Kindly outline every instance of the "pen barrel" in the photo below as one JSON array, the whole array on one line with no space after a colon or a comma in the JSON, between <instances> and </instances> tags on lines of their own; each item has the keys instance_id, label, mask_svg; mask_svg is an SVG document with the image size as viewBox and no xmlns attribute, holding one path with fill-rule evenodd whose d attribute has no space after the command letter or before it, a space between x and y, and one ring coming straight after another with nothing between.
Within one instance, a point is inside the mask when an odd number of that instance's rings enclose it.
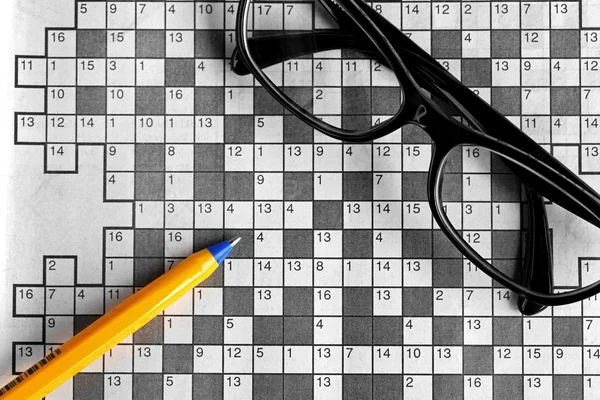
<instances>
[{"instance_id":1,"label":"pen barrel","mask_svg":"<svg viewBox=\"0 0 600 400\"><path fill-rule=\"evenodd\" d=\"M51 392L136 331L212 274L218 265L212 254L206 249L192 255L146 286L126 299L68 341L52 353L0 390L0 400L19 399L40 399Z\"/></svg>"}]
</instances>

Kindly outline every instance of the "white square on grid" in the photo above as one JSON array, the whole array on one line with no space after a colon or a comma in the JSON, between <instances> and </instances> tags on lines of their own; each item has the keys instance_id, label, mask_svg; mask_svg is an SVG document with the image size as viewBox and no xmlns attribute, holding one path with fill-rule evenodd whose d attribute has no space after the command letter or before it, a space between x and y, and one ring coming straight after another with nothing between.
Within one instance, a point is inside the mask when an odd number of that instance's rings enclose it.
<instances>
[{"instance_id":1,"label":"white square on grid","mask_svg":"<svg viewBox=\"0 0 600 400\"><path fill-rule=\"evenodd\" d=\"M344 171L370 171L372 167L372 146L369 144L353 144L351 145L344 145L343 155L344 167Z\"/></svg>"},{"instance_id":2,"label":"white square on grid","mask_svg":"<svg viewBox=\"0 0 600 400\"><path fill-rule=\"evenodd\" d=\"M179 201L177 202L169 202L164 204L165 212L165 223L164 227L168 229L182 229L187 228L189 229L194 227L193 221L194 207L194 203L191 201ZM216 207L220 207L223 205L219 202Z\"/></svg>"},{"instance_id":3,"label":"white square on grid","mask_svg":"<svg viewBox=\"0 0 600 400\"><path fill-rule=\"evenodd\" d=\"M427 202L405 202L403 209L404 210L403 217L403 229L431 229L432 225L432 219L431 210Z\"/></svg>"},{"instance_id":4,"label":"white square on grid","mask_svg":"<svg viewBox=\"0 0 600 400\"><path fill-rule=\"evenodd\" d=\"M569 346L565 347L554 347L553 354L554 354L553 361L553 373L558 374L567 374L578 375L582 374L582 358L583 354L581 347L577 346Z\"/></svg>"},{"instance_id":5,"label":"white square on grid","mask_svg":"<svg viewBox=\"0 0 600 400\"><path fill-rule=\"evenodd\" d=\"M131 59L109 59L107 68L107 86L129 86L135 84L135 60Z\"/></svg>"},{"instance_id":6,"label":"white square on grid","mask_svg":"<svg viewBox=\"0 0 600 400\"><path fill-rule=\"evenodd\" d=\"M230 145L225 150L225 171L252 171L254 166L253 153L253 145Z\"/></svg>"},{"instance_id":7,"label":"white square on grid","mask_svg":"<svg viewBox=\"0 0 600 400\"><path fill-rule=\"evenodd\" d=\"M374 259L373 272L373 286L380 287L393 287L402 286L402 264L400 260L390 259Z\"/></svg>"},{"instance_id":8,"label":"white square on grid","mask_svg":"<svg viewBox=\"0 0 600 400\"><path fill-rule=\"evenodd\" d=\"M167 121L166 132L166 142L171 143L194 143L194 116L170 116Z\"/></svg>"},{"instance_id":9,"label":"white square on grid","mask_svg":"<svg viewBox=\"0 0 600 400\"><path fill-rule=\"evenodd\" d=\"M397 173L386 172L382 173L374 173L373 178L373 200L401 200L402 198L401 194L402 188L402 173Z\"/></svg>"},{"instance_id":10,"label":"white square on grid","mask_svg":"<svg viewBox=\"0 0 600 400\"><path fill-rule=\"evenodd\" d=\"M75 85L76 81L77 67L76 59L64 59L58 58L56 59L48 59L47 72L48 76L47 78L48 86Z\"/></svg>"},{"instance_id":11,"label":"white square on grid","mask_svg":"<svg viewBox=\"0 0 600 400\"><path fill-rule=\"evenodd\" d=\"M283 145L261 145L259 146L255 146L255 162L254 169L257 171L283 171Z\"/></svg>"},{"instance_id":12,"label":"white square on grid","mask_svg":"<svg viewBox=\"0 0 600 400\"><path fill-rule=\"evenodd\" d=\"M193 317L176 317L170 316L164 318L164 339L165 343L181 344L192 343L193 321Z\"/></svg>"},{"instance_id":13,"label":"white square on grid","mask_svg":"<svg viewBox=\"0 0 600 400\"><path fill-rule=\"evenodd\" d=\"M316 259L314 262L314 286L327 286L332 287L341 286L342 282L342 259L326 259L320 260Z\"/></svg>"},{"instance_id":14,"label":"white square on grid","mask_svg":"<svg viewBox=\"0 0 600 400\"><path fill-rule=\"evenodd\" d=\"M548 317L535 317L523 319L523 344L526 345L548 346L552 345L552 318Z\"/></svg>"},{"instance_id":15,"label":"white square on grid","mask_svg":"<svg viewBox=\"0 0 600 400\"><path fill-rule=\"evenodd\" d=\"M433 357L431 346L424 346L420 347L416 346L404 346L403 350L404 373L432 374L433 368L432 363Z\"/></svg>"},{"instance_id":16,"label":"white square on grid","mask_svg":"<svg viewBox=\"0 0 600 400\"><path fill-rule=\"evenodd\" d=\"M522 374L522 348L514 346L510 346L502 347L494 346L494 357L493 361L495 374Z\"/></svg>"},{"instance_id":17,"label":"white square on grid","mask_svg":"<svg viewBox=\"0 0 600 400\"><path fill-rule=\"evenodd\" d=\"M322 87L333 86L341 86L342 66L341 60L331 59L319 59L315 58L313 62L313 80L314 86Z\"/></svg>"},{"instance_id":18,"label":"white square on grid","mask_svg":"<svg viewBox=\"0 0 600 400\"><path fill-rule=\"evenodd\" d=\"M405 286L416 287L431 287L432 283L432 261L429 259L405 259L403 262L403 280Z\"/></svg>"},{"instance_id":19,"label":"white square on grid","mask_svg":"<svg viewBox=\"0 0 600 400\"><path fill-rule=\"evenodd\" d=\"M283 227L283 203L278 201L274 202L254 202L254 228L257 229L275 229L273 228L282 229ZM239 226L242 228L246 226Z\"/></svg>"},{"instance_id":20,"label":"white square on grid","mask_svg":"<svg viewBox=\"0 0 600 400\"><path fill-rule=\"evenodd\" d=\"M370 229L372 224L371 203L367 202L344 202L343 221L343 225L345 229Z\"/></svg>"},{"instance_id":21,"label":"white square on grid","mask_svg":"<svg viewBox=\"0 0 600 400\"><path fill-rule=\"evenodd\" d=\"M370 86L371 75L368 72L371 66L371 59L344 59L342 62L342 86L349 86L356 87L363 86L367 87ZM360 102L362 99L354 99Z\"/></svg>"},{"instance_id":22,"label":"white square on grid","mask_svg":"<svg viewBox=\"0 0 600 400\"><path fill-rule=\"evenodd\" d=\"M463 206L462 219L463 223L462 225L464 229L475 230L480 230L491 229L491 223L492 213L491 204L487 203L464 203Z\"/></svg>"},{"instance_id":23,"label":"white square on grid","mask_svg":"<svg viewBox=\"0 0 600 400\"><path fill-rule=\"evenodd\" d=\"M115 372L124 373L128 373L132 372L133 358L133 348L131 345L127 345L119 344L104 355L104 371L108 373Z\"/></svg>"},{"instance_id":24,"label":"white square on grid","mask_svg":"<svg viewBox=\"0 0 600 400\"><path fill-rule=\"evenodd\" d=\"M284 346L284 373L310 373L312 370L312 346Z\"/></svg>"},{"instance_id":25,"label":"white square on grid","mask_svg":"<svg viewBox=\"0 0 600 400\"><path fill-rule=\"evenodd\" d=\"M263 257L267 258L272 257L282 257L283 253L283 230L269 230L267 231L255 231L255 249L254 253L256 257Z\"/></svg>"},{"instance_id":26,"label":"white square on grid","mask_svg":"<svg viewBox=\"0 0 600 400\"><path fill-rule=\"evenodd\" d=\"M165 3L145 3L137 2L137 15L136 19L137 23L137 29L146 29L163 30L165 27Z\"/></svg>"},{"instance_id":27,"label":"white square on grid","mask_svg":"<svg viewBox=\"0 0 600 400\"><path fill-rule=\"evenodd\" d=\"M112 114L131 114L135 113L135 88L131 87L107 87L107 113Z\"/></svg>"},{"instance_id":28,"label":"white square on grid","mask_svg":"<svg viewBox=\"0 0 600 400\"><path fill-rule=\"evenodd\" d=\"M111 116L107 121L107 142L112 143L134 143L135 123L135 116Z\"/></svg>"},{"instance_id":29,"label":"white square on grid","mask_svg":"<svg viewBox=\"0 0 600 400\"><path fill-rule=\"evenodd\" d=\"M463 291L463 301L464 307L463 314L470 316L492 316L492 293L491 289L481 288L465 288Z\"/></svg>"},{"instance_id":30,"label":"white square on grid","mask_svg":"<svg viewBox=\"0 0 600 400\"><path fill-rule=\"evenodd\" d=\"M325 144L315 146L314 159L314 171L342 171L342 156L343 146L339 144Z\"/></svg>"},{"instance_id":31,"label":"white square on grid","mask_svg":"<svg viewBox=\"0 0 600 400\"><path fill-rule=\"evenodd\" d=\"M522 57L541 58L548 58L550 55L550 38L549 31L545 30L525 30L521 32L521 53Z\"/></svg>"},{"instance_id":32,"label":"white square on grid","mask_svg":"<svg viewBox=\"0 0 600 400\"><path fill-rule=\"evenodd\" d=\"M246 259L230 259L225 263L224 270L224 278L225 286L252 286L253 282L252 271L252 260Z\"/></svg>"},{"instance_id":33,"label":"white square on grid","mask_svg":"<svg viewBox=\"0 0 600 400\"><path fill-rule=\"evenodd\" d=\"M165 199L170 200L193 200L194 177L193 173L169 173L171 172L165 174Z\"/></svg>"},{"instance_id":34,"label":"white square on grid","mask_svg":"<svg viewBox=\"0 0 600 400\"><path fill-rule=\"evenodd\" d=\"M341 88L324 87L320 88L315 87L313 90L313 112L317 115L341 115Z\"/></svg>"},{"instance_id":35,"label":"white square on grid","mask_svg":"<svg viewBox=\"0 0 600 400\"><path fill-rule=\"evenodd\" d=\"M134 372L138 373L142 372L151 373L157 373L162 372L162 358L163 347L160 345L136 345L134 348Z\"/></svg>"},{"instance_id":36,"label":"white square on grid","mask_svg":"<svg viewBox=\"0 0 600 400\"><path fill-rule=\"evenodd\" d=\"M521 203L513 203L503 202L501 203L492 203L492 226L494 230L518 230L521 226L521 214L520 216L521 207Z\"/></svg>"},{"instance_id":37,"label":"white square on grid","mask_svg":"<svg viewBox=\"0 0 600 400\"><path fill-rule=\"evenodd\" d=\"M166 171L194 171L194 146L190 144L180 145L172 145L170 144L165 146L165 167Z\"/></svg>"},{"instance_id":38,"label":"white square on grid","mask_svg":"<svg viewBox=\"0 0 600 400\"><path fill-rule=\"evenodd\" d=\"M522 110L523 114L528 114L532 115L541 114L548 114L550 110L550 92L548 88L522 88Z\"/></svg>"},{"instance_id":39,"label":"white square on grid","mask_svg":"<svg viewBox=\"0 0 600 400\"><path fill-rule=\"evenodd\" d=\"M263 374L267 373L274 374L282 373L283 369L283 364L282 359L283 355L281 346L255 346L254 355L254 366L253 373Z\"/></svg>"},{"instance_id":40,"label":"white square on grid","mask_svg":"<svg viewBox=\"0 0 600 400\"><path fill-rule=\"evenodd\" d=\"M195 53L194 42L195 44L194 31L166 31L166 56L176 58L190 58L194 57Z\"/></svg>"},{"instance_id":41,"label":"white square on grid","mask_svg":"<svg viewBox=\"0 0 600 400\"><path fill-rule=\"evenodd\" d=\"M373 163L373 169L377 171L400 171L402 168L402 145L390 145L386 144L384 145L375 145L373 149L373 154L374 158Z\"/></svg>"},{"instance_id":42,"label":"white square on grid","mask_svg":"<svg viewBox=\"0 0 600 400\"><path fill-rule=\"evenodd\" d=\"M374 257L381 257L385 258L390 257L396 257L398 258L402 256L402 230L377 230L373 232L373 253Z\"/></svg>"},{"instance_id":43,"label":"white square on grid","mask_svg":"<svg viewBox=\"0 0 600 400\"><path fill-rule=\"evenodd\" d=\"M579 29L580 25L579 10L579 2L551 2L550 9L550 20L552 29Z\"/></svg>"},{"instance_id":44,"label":"white square on grid","mask_svg":"<svg viewBox=\"0 0 600 400\"><path fill-rule=\"evenodd\" d=\"M315 374L340 373L342 372L342 360L343 346L328 346L326 347L315 347L313 352L314 362L314 366L313 371Z\"/></svg>"},{"instance_id":45,"label":"white square on grid","mask_svg":"<svg viewBox=\"0 0 600 400\"><path fill-rule=\"evenodd\" d=\"M494 3L492 6L492 29L519 29L520 25L520 3Z\"/></svg>"},{"instance_id":46,"label":"white square on grid","mask_svg":"<svg viewBox=\"0 0 600 400\"><path fill-rule=\"evenodd\" d=\"M434 300L433 304L434 308L434 315L457 316L462 315L462 300L463 294L462 289L454 288L445 288L441 289L434 289Z\"/></svg>"},{"instance_id":47,"label":"white square on grid","mask_svg":"<svg viewBox=\"0 0 600 400\"><path fill-rule=\"evenodd\" d=\"M547 29L550 27L549 22L549 2L533 2L531 3L525 3L521 8L521 25L522 29Z\"/></svg>"},{"instance_id":48,"label":"white square on grid","mask_svg":"<svg viewBox=\"0 0 600 400\"><path fill-rule=\"evenodd\" d=\"M412 2L410 3L403 3L402 12L402 30L407 30L414 29L423 30L431 28L431 3L420 3Z\"/></svg>"},{"instance_id":49,"label":"white square on grid","mask_svg":"<svg viewBox=\"0 0 600 400\"><path fill-rule=\"evenodd\" d=\"M135 12L136 3L132 2L110 2L106 4L108 8L107 25L107 29L135 29L136 10Z\"/></svg>"},{"instance_id":50,"label":"white square on grid","mask_svg":"<svg viewBox=\"0 0 600 400\"><path fill-rule=\"evenodd\" d=\"M48 30L47 35L48 57L76 57L76 30L71 30L62 31L58 30Z\"/></svg>"},{"instance_id":51,"label":"white square on grid","mask_svg":"<svg viewBox=\"0 0 600 400\"><path fill-rule=\"evenodd\" d=\"M479 317L473 318L464 319L464 345L491 345L493 342L492 338L493 334L492 321L492 317Z\"/></svg>"},{"instance_id":52,"label":"white square on grid","mask_svg":"<svg viewBox=\"0 0 600 400\"><path fill-rule=\"evenodd\" d=\"M106 270L105 284L108 286L115 285L129 286L133 286L133 259L106 259L105 272Z\"/></svg>"},{"instance_id":53,"label":"white square on grid","mask_svg":"<svg viewBox=\"0 0 600 400\"><path fill-rule=\"evenodd\" d=\"M195 299L198 299L198 297L193 298L195 293L191 292L186 293L164 311L164 315L193 315L193 304Z\"/></svg>"},{"instance_id":54,"label":"white square on grid","mask_svg":"<svg viewBox=\"0 0 600 400\"><path fill-rule=\"evenodd\" d=\"M432 339L433 335L432 330L432 317L403 317L403 343L406 345L432 344Z\"/></svg>"},{"instance_id":55,"label":"white square on grid","mask_svg":"<svg viewBox=\"0 0 600 400\"><path fill-rule=\"evenodd\" d=\"M464 31L462 34L462 57L467 58L489 58L491 53L490 42L490 31L484 31L476 30L474 31Z\"/></svg>"},{"instance_id":56,"label":"white square on grid","mask_svg":"<svg viewBox=\"0 0 600 400\"><path fill-rule=\"evenodd\" d=\"M524 347L523 350L524 358L523 369L523 373L528 374L552 374L553 365L552 360L552 347Z\"/></svg>"},{"instance_id":57,"label":"white square on grid","mask_svg":"<svg viewBox=\"0 0 600 400\"><path fill-rule=\"evenodd\" d=\"M225 97L225 114L253 114L253 88L235 87L226 90Z\"/></svg>"},{"instance_id":58,"label":"white square on grid","mask_svg":"<svg viewBox=\"0 0 600 400\"><path fill-rule=\"evenodd\" d=\"M342 289L338 288L314 288L314 315L342 315Z\"/></svg>"},{"instance_id":59,"label":"white square on grid","mask_svg":"<svg viewBox=\"0 0 600 400\"><path fill-rule=\"evenodd\" d=\"M47 92L47 109L49 114L75 114L76 108L76 93L74 87L65 87L61 88L57 87L58 88L50 88Z\"/></svg>"},{"instance_id":60,"label":"white square on grid","mask_svg":"<svg viewBox=\"0 0 600 400\"><path fill-rule=\"evenodd\" d=\"M225 329L224 338L224 343L229 344L252 344L253 326L253 321L252 317L225 317L224 320Z\"/></svg>"},{"instance_id":61,"label":"white square on grid","mask_svg":"<svg viewBox=\"0 0 600 400\"><path fill-rule=\"evenodd\" d=\"M433 350L434 354L434 374L463 374L463 351L462 347L455 346L449 347L440 347L436 346Z\"/></svg>"},{"instance_id":62,"label":"white square on grid","mask_svg":"<svg viewBox=\"0 0 600 400\"><path fill-rule=\"evenodd\" d=\"M194 88L166 88L166 105L165 109L167 114L172 114L176 115L181 114L188 114L186 115L194 114Z\"/></svg>"},{"instance_id":63,"label":"white square on grid","mask_svg":"<svg viewBox=\"0 0 600 400\"><path fill-rule=\"evenodd\" d=\"M303 260L286 259L284 267L284 286L312 286L313 276L312 259L301 259Z\"/></svg>"},{"instance_id":64,"label":"white square on grid","mask_svg":"<svg viewBox=\"0 0 600 400\"><path fill-rule=\"evenodd\" d=\"M132 30L126 31L107 31L107 57L136 57L136 32Z\"/></svg>"},{"instance_id":65,"label":"white square on grid","mask_svg":"<svg viewBox=\"0 0 600 400\"><path fill-rule=\"evenodd\" d=\"M344 271L343 275L344 281L344 286L372 286L372 260L368 259L359 259L357 260L344 260Z\"/></svg>"},{"instance_id":66,"label":"white square on grid","mask_svg":"<svg viewBox=\"0 0 600 400\"><path fill-rule=\"evenodd\" d=\"M520 59L492 59L492 86L520 86Z\"/></svg>"},{"instance_id":67,"label":"white square on grid","mask_svg":"<svg viewBox=\"0 0 600 400\"><path fill-rule=\"evenodd\" d=\"M254 29L259 30L283 30L283 4L275 4L253 3L254 21Z\"/></svg>"},{"instance_id":68,"label":"white square on grid","mask_svg":"<svg viewBox=\"0 0 600 400\"><path fill-rule=\"evenodd\" d=\"M134 173L107 173L105 185L106 189L106 200L124 200L126 199L133 200L134 194Z\"/></svg>"},{"instance_id":69,"label":"white square on grid","mask_svg":"<svg viewBox=\"0 0 600 400\"><path fill-rule=\"evenodd\" d=\"M373 202L373 227L377 228L398 229L402 227L402 202L395 202Z\"/></svg>"},{"instance_id":70,"label":"white square on grid","mask_svg":"<svg viewBox=\"0 0 600 400\"><path fill-rule=\"evenodd\" d=\"M197 59L196 62L195 74L195 78L196 86L213 86L217 83L223 83L224 79L224 61L220 59Z\"/></svg>"},{"instance_id":71,"label":"white square on grid","mask_svg":"<svg viewBox=\"0 0 600 400\"><path fill-rule=\"evenodd\" d=\"M193 307L194 305L193 314L196 315L223 315L223 288L198 288L194 289L193 300Z\"/></svg>"},{"instance_id":72,"label":"white square on grid","mask_svg":"<svg viewBox=\"0 0 600 400\"><path fill-rule=\"evenodd\" d=\"M380 316L402 316L402 288L373 288L373 315Z\"/></svg>"},{"instance_id":73,"label":"white square on grid","mask_svg":"<svg viewBox=\"0 0 600 400\"><path fill-rule=\"evenodd\" d=\"M74 306L74 292L73 288L55 287L56 288L46 287L45 306L45 313L51 315L72 315Z\"/></svg>"},{"instance_id":74,"label":"white square on grid","mask_svg":"<svg viewBox=\"0 0 600 400\"><path fill-rule=\"evenodd\" d=\"M193 373L222 373L223 353L223 346L194 346L194 358Z\"/></svg>"},{"instance_id":75,"label":"white square on grid","mask_svg":"<svg viewBox=\"0 0 600 400\"><path fill-rule=\"evenodd\" d=\"M220 30L224 28L224 3L202 2L198 2L195 11L195 19L196 23L195 28L198 30ZM227 4L227 10L232 10L238 4ZM226 29L235 29L235 26L231 26ZM228 11L227 15L228 17L232 15L232 13ZM237 15L237 10L233 15Z\"/></svg>"},{"instance_id":76,"label":"white square on grid","mask_svg":"<svg viewBox=\"0 0 600 400\"><path fill-rule=\"evenodd\" d=\"M135 218L136 228L140 229L161 228L163 227L163 220L164 216L163 212L165 203L156 201L143 201L141 202L136 202L135 211Z\"/></svg>"},{"instance_id":77,"label":"white square on grid","mask_svg":"<svg viewBox=\"0 0 600 400\"><path fill-rule=\"evenodd\" d=\"M312 24L313 24L312 18L313 12L313 8L311 3L308 4L296 3L294 4L285 4L283 8L283 17L284 25L286 30L313 30Z\"/></svg>"},{"instance_id":78,"label":"white square on grid","mask_svg":"<svg viewBox=\"0 0 600 400\"><path fill-rule=\"evenodd\" d=\"M258 260L254 259L254 285L262 287L277 286L283 286L283 260L279 259L262 259Z\"/></svg>"},{"instance_id":79,"label":"white square on grid","mask_svg":"<svg viewBox=\"0 0 600 400\"><path fill-rule=\"evenodd\" d=\"M165 82L165 59L137 59L136 78L136 86L164 86Z\"/></svg>"},{"instance_id":80,"label":"white square on grid","mask_svg":"<svg viewBox=\"0 0 600 400\"><path fill-rule=\"evenodd\" d=\"M375 346L372 348L373 352L373 373L378 374L398 374L402 372L402 346L387 346L383 347Z\"/></svg>"},{"instance_id":81,"label":"white square on grid","mask_svg":"<svg viewBox=\"0 0 600 400\"><path fill-rule=\"evenodd\" d=\"M447 3L437 3L432 6L432 29L436 30L440 29L449 30L461 28L461 12L459 3Z\"/></svg>"},{"instance_id":82,"label":"white square on grid","mask_svg":"<svg viewBox=\"0 0 600 400\"><path fill-rule=\"evenodd\" d=\"M74 143L76 139L77 122L76 121L75 116L52 116L47 119L47 125L46 129L47 133L47 143Z\"/></svg>"},{"instance_id":83,"label":"white square on grid","mask_svg":"<svg viewBox=\"0 0 600 400\"><path fill-rule=\"evenodd\" d=\"M490 3L486 2L465 2L462 6L462 29L489 29L490 25Z\"/></svg>"},{"instance_id":84,"label":"white square on grid","mask_svg":"<svg viewBox=\"0 0 600 400\"><path fill-rule=\"evenodd\" d=\"M286 171L310 171L312 168L312 154L313 152L312 145L289 145L285 146L284 157L284 167Z\"/></svg>"},{"instance_id":85,"label":"white square on grid","mask_svg":"<svg viewBox=\"0 0 600 400\"><path fill-rule=\"evenodd\" d=\"M254 288L254 315L283 315L283 288Z\"/></svg>"},{"instance_id":86,"label":"white square on grid","mask_svg":"<svg viewBox=\"0 0 600 400\"><path fill-rule=\"evenodd\" d=\"M167 2L166 7L166 29L194 29L195 7L195 3L183 2Z\"/></svg>"},{"instance_id":87,"label":"white square on grid","mask_svg":"<svg viewBox=\"0 0 600 400\"><path fill-rule=\"evenodd\" d=\"M284 86L291 86L308 87L312 85L313 79L313 61L309 59L295 59L283 62L283 82Z\"/></svg>"},{"instance_id":88,"label":"white square on grid","mask_svg":"<svg viewBox=\"0 0 600 400\"><path fill-rule=\"evenodd\" d=\"M244 228L252 225L253 217L253 202L247 201L243 201L239 202L231 202L233 203L226 202L224 205L226 211L225 216L224 222L225 228Z\"/></svg>"},{"instance_id":89,"label":"white square on grid","mask_svg":"<svg viewBox=\"0 0 600 400\"><path fill-rule=\"evenodd\" d=\"M342 231L336 230L330 230L326 231L318 230L314 230L314 257L342 257Z\"/></svg>"},{"instance_id":90,"label":"white square on grid","mask_svg":"<svg viewBox=\"0 0 600 400\"><path fill-rule=\"evenodd\" d=\"M259 173L255 174L255 189L254 196L255 200L283 200L283 173L278 173Z\"/></svg>"},{"instance_id":91,"label":"white square on grid","mask_svg":"<svg viewBox=\"0 0 600 400\"><path fill-rule=\"evenodd\" d=\"M79 2L77 9L77 29L101 29L106 28L106 2Z\"/></svg>"},{"instance_id":92,"label":"white square on grid","mask_svg":"<svg viewBox=\"0 0 600 400\"><path fill-rule=\"evenodd\" d=\"M325 317L315 316L314 321L314 345L323 344L342 344L342 317Z\"/></svg>"},{"instance_id":93,"label":"white square on grid","mask_svg":"<svg viewBox=\"0 0 600 400\"><path fill-rule=\"evenodd\" d=\"M315 176L314 195L315 200L342 200L342 173L321 173Z\"/></svg>"},{"instance_id":94,"label":"white square on grid","mask_svg":"<svg viewBox=\"0 0 600 400\"><path fill-rule=\"evenodd\" d=\"M279 143L283 142L283 122L284 120L282 116L255 116L255 143Z\"/></svg>"},{"instance_id":95,"label":"white square on grid","mask_svg":"<svg viewBox=\"0 0 600 400\"><path fill-rule=\"evenodd\" d=\"M308 201L299 201L297 202L285 202L284 205L285 214L284 219L285 225L285 229L312 229L313 225L313 203Z\"/></svg>"},{"instance_id":96,"label":"white square on grid","mask_svg":"<svg viewBox=\"0 0 600 400\"><path fill-rule=\"evenodd\" d=\"M343 352L344 361L343 364L343 373L350 374L368 374L372 373L372 347L368 346L345 346Z\"/></svg>"},{"instance_id":97,"label":"white square on grid","mask_svg":"<svg viewBox=\"0 0 600 400\"><path fill-rule=\"evenodd\" d=\"M550 86L550 60L546 59L524 59L522 62L522 73L521 77L523 86Z\"/></svg>"},{"instance_id":98,"label":"white square on grid","mask_svg":"<svg viewBox=\"0 0 600 400\"><path fill-rule=\"evenodd\" d=\"M428 171L431 157L431 145L427 144L423 144L419 145L403 145L403 171L420 172Z\"/></svg>"}]
</instances>

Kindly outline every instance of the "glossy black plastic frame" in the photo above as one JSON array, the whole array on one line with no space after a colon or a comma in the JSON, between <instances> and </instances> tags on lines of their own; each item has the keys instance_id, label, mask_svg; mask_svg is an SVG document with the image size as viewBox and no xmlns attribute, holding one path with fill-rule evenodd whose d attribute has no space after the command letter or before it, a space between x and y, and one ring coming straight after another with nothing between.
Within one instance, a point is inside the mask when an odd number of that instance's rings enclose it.
<instances>
[{"instance_id":1,"label":"glossy black plastic frame","mask_svg":"<svg viewBox=\"0 0 600 400\"><path fill-rule=\"evenodd\" d=\"M408 124L416 124L430 135L433 143L427 190L429 202L435 220L454 245L476 266L492 278L522 296L519 307L526 315L538 312L546 305L554 306L577 302L600 292L600 281L568 292L552 294L551 249L543 196L594 225L600 227L600 195L549 153L445 70L442 66L392 24L362 1L348 0L319 0L340 26L341 32L317 32L249 38L246 26L251 0L240 0L237 19L236 39L238 45L232 56L232 69L239 74L251 73L281 104L309 125L327 135L341 140L355 142L371 140L384 136ZM500 156L525 185L530 209L527 248L525 254L525 269L520 283L495 268L475 251L454 228L443 211L442 189L444 164L449 153L454 147L467 144L483 147ZM321 51L345 48L360 50L381 61L393 71L401 85L402 108L396 115L384 122L364 131L348 131L325 123L298 105L269 80L262 68L293 58ZM451 117L446 110L457 112L470 126L464 124Z\"/></svg>"}]
</instances>

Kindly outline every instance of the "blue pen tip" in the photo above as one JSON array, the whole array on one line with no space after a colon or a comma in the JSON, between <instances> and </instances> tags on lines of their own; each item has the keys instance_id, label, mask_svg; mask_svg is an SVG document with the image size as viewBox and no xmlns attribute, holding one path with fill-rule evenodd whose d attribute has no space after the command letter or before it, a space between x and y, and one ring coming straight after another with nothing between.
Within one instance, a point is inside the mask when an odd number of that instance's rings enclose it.
<instances>
[{"instance_id":1,"label":"blue pen tip","mask_svg":"<svg viewBox=\"0 0 600 400\"><path fill-rule=\"evenodd\" d=\"M239 237L233 239L216 244L212 246L208 247L209 252L211 253L219 265L226 257L227 257L234 247L242 239Z\"/></svg>"}]
</instances>

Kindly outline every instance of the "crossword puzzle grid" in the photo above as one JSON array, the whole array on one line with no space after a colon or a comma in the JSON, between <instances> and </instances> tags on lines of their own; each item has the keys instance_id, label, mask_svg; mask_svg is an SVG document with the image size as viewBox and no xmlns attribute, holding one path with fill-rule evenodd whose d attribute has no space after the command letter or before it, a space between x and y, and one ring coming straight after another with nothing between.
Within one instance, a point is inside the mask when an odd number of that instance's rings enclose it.
<instances>
[{"instance_id":1,"label":"crossword puzzle grid","mask_svg":"<svg viewBox=\"0 0 600 400\"><path fill-rule=\"evenodd\" d=\"M93 285L78 283L77 255L43 254L44 281L14 287L14 317L40 319L43 342L13 344L13 371L22 371L190 253L225 238L241 235L244 239L220 269L207 281L46 399L407 399L600 399L600 304L596 297L573 305L547 310L536 317L522 317L516 308L516 296L479 272L453 247L432 221L425 191L431 144L426 134L410 127L372 143L346 144L326 138L287 113L250 77L238 77L229 70L237 2L79 1L75 3L76 28L47 28L45 56L16 56L17 86L44 89L46 109L39 113L15 113L15 143L44 147L45 173L78 173L78 146L104 145L104 201L132 203L134 226L104 228L103 281ZM378 2L372 6L408 34L455 75L579 174L600 174L600 44L598 2ZM452 217L479 252L507 271L519 262L520 224L520 189L518 181L490 159L466 146L454 155L446 192ZM311 80L299 91L323 117L353 127L377 123L392 115L398 107L398 89L386 85L371 61L351 52L327 52L301 62ZM272 13L299 30L331 27L311 2L270 3ZM600 253L567 267L579 279L559 287L559 291L600 278ZM360 117L350 118L341 98L368 98ZM271 29L272 18L254 8L254 29ZM322 83L323 100L315 98L316 82ZM342 68L345 62L357 63L357 72ZM325 71L314 68L320 60Z\"/></svg>"}]
</instances>

